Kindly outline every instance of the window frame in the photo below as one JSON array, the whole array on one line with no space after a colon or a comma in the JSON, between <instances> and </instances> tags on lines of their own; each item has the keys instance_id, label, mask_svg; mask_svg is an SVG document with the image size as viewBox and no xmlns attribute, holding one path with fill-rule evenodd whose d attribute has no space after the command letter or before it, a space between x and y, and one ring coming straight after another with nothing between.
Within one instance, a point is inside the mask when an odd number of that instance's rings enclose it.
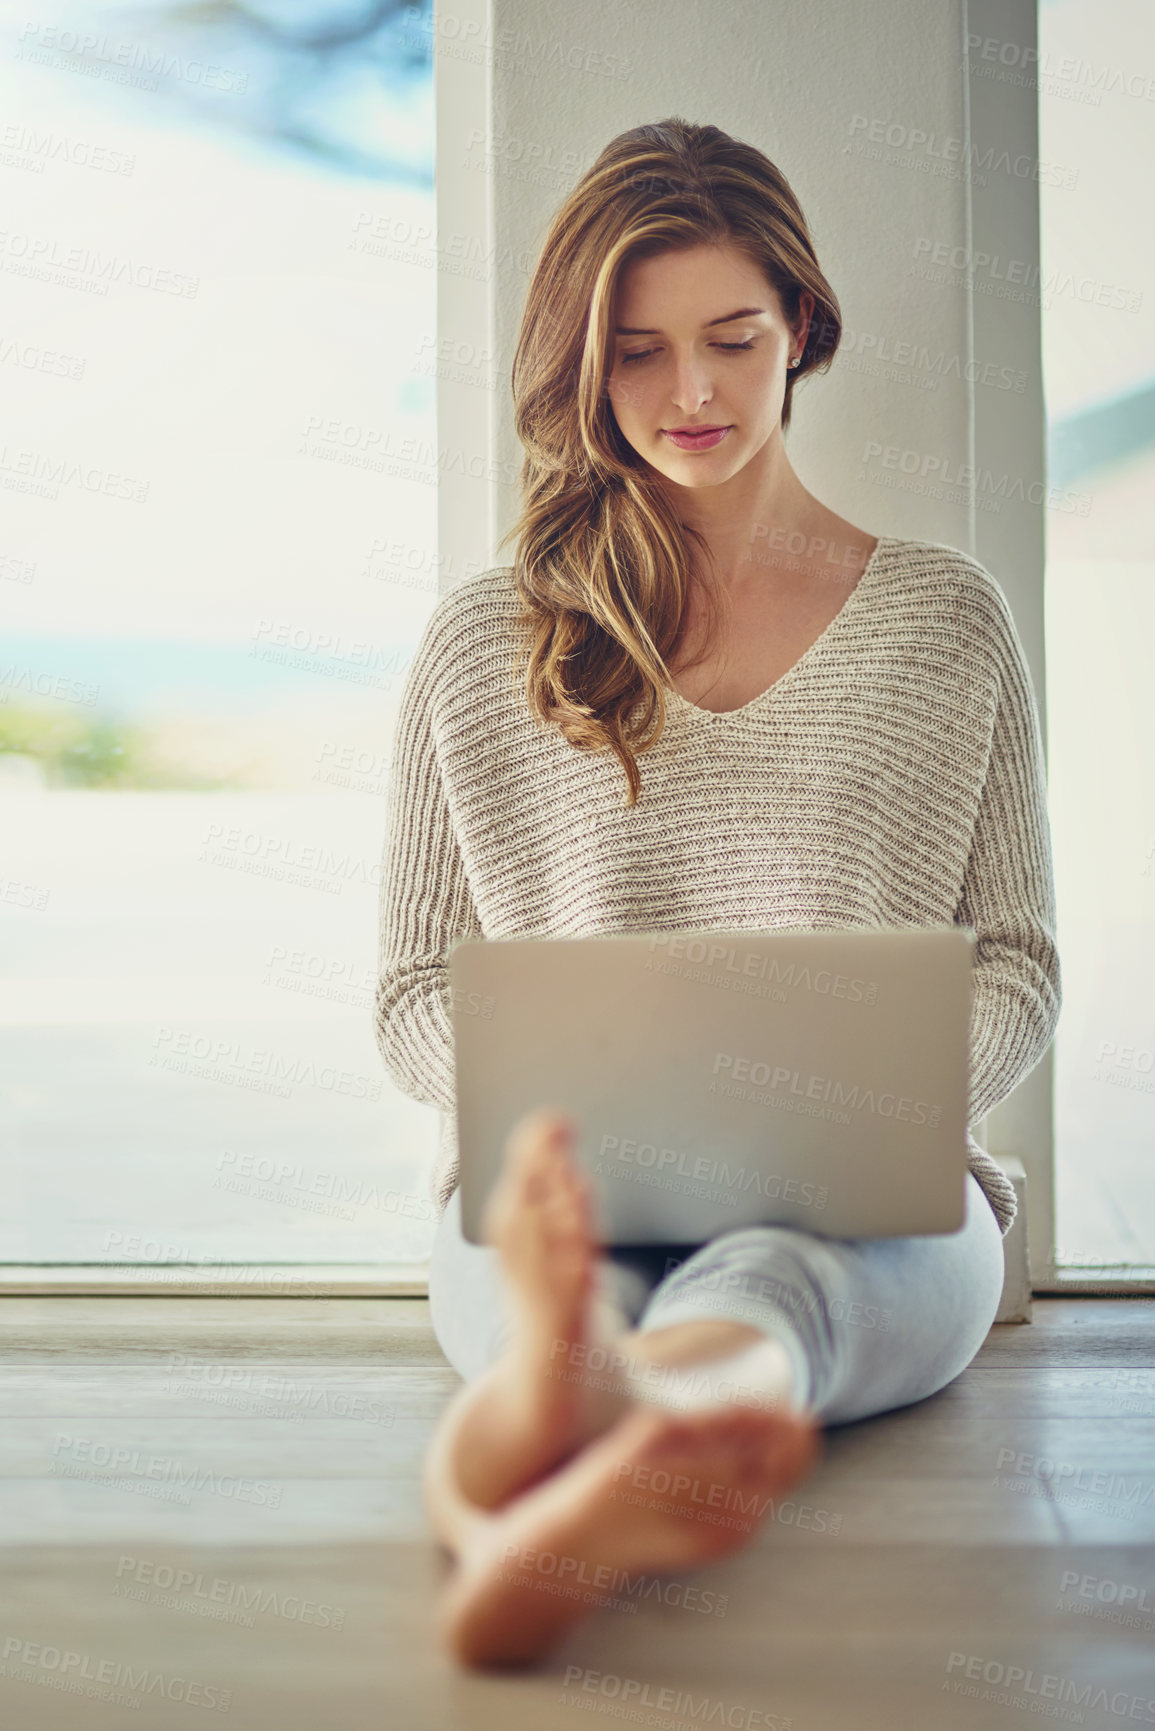
<instances>
[{"instance_id":1,"label":"window frame","mask_svg":"<svg viewBox=\"0 0 1155 1731\"><path fill-rule=\"evenodd\" d=\"M1054 1044L1031 1073L974 1131L995 1160L1020 1158L1026 1175L1028 1245L1032 1290L1040 1294L1139 1295L1155 1293L1155 1268L1136 1265L1058 1266L1056 1260ZM970 386L971 462L976 472L1021 473L1047 478L1041 306L976 292L973 270L967 276L970 361L997 353L1026 374L1024 393L995 393ZM974 39L1004 41L1013 16L1018 49L1037 56L1040 0L1008 13L1004 0L963 0L965 162L973 161L971 142L1037 159L1039 151L1038 93L1028 80L1012 86L982 75L968 46ZM1045 622L1046 527L1044 506L1027 504L993 513L979 512L973 490L970 506L971 543L976 558L996 575L1007 594L1032 675L1047 762ZM968 252L1023 261L1031 274L1041 266L1039 181L1007 174L966 177Z\"/></svg>"},{"instance_id":2,"label":"window frame","mask_svg":"<svg viewBox=\"0 0 1155 1731\"><path fill-rule=\"evenodd\" d=\"M0 1295L38 1294L187 1296L425 1296L429 1263L407 1264L0 1265ZM1028 1244L1032 1290L1041 1293L1142 1295L1155 1293L1155 1266L1057 1268L1055 1258L1054 1045L1014 1093L973 1129L995 1160L1021 1160L1026 1175ZM455 443L492 461L449 467L438 488L439 597L470 571L484 569L497 545L499 510L511 491L512 430L502 418L496 395L443 375L436 380L436 427L453 427ZM1026 372L1022 395L968 389L970 462L975 470L1046 472L1041 308L976 292L973 272L967 272L967 359L998 351ZM468 235L481 258L496 258L493 184L465 168L470 148L492 137L492 89L467 61L439 52L434 28L434 78L438 171L435 192L438 235ZM996 513L979 513L973 489L968 513L971 549L1004 586L1030 666L1046 754L1045 527L1043 506L1024 505ZM1007 30L1006 0L961 0L965 161L971 161L971 138L1038 155L1038 101L1030 85L1003 86L978 72L967 44L973 38L1002 40ZM1040 210L1038 184L1032 178L964 176L968 249L1039 263ZM438 243L435 285L436 327L495 355L508 346L488 274L459 271L452 246ZM492 0L467 0L456 11L486 41L492 24ZM1015 10L1023 50L1037 49L1039 0Z\"/></svg>"}]
</instances>

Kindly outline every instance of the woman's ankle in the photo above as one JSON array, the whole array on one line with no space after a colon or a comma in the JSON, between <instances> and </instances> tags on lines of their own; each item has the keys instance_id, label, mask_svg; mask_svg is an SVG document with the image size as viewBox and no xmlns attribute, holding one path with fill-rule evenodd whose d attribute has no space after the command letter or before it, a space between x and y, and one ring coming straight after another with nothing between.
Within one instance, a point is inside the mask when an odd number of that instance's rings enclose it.
<instances>
[{"instance_id":1,"label":"woman's ankle","mask_svg":"<svg viewBox=\"0 0 1155 1731\"><path fill-rule=\"evenodd\" d=\"M628 1375L634 1399L682 1409L725 1402L769 1410L800 1410L805 1398L795 1357L783 1341L743 1323L692 1320L637 1332L619 1342L628 1363Z\"/></svg>"},{"instance_id":2,"label":"woman's ankle","mask_svg":"<svg viewBox=\"0 0 1155 1731\"><path fill-rule=\"evenodd\" d=\"M640 1364L681 1365L700 1362L730 1355L766 1337L752 1325L728 1320L710 1319L694 1319L629 1332L621 1337L619 1347Z\"/></svg>"}]
</instances>

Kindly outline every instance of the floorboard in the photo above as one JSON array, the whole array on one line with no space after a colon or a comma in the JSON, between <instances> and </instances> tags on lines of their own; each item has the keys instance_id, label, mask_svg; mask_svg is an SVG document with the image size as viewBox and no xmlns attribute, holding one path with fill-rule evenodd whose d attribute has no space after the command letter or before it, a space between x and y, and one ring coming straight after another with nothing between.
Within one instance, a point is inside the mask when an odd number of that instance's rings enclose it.
<instances>
[{"instance_id":1,"label":"floorboard","mask_svg":"<svg viewBox=\"0 0 1155 1731\"><path fill-rule=\"evenodd\" d=\"M583 1731L595 1722L827 1731L983 1731L1052 1719L1094 1728L1155 1722L1155 1301L1036 1299L1033 1325L996 1327L966 1373L931 1400L825 1433L819 1464L740 1556L680 1578L633 1577L541 1667L526 1675L471 1676L447 1661L434 1635L434 1604L449 1567L421 1507L418 1473L429 1433L458 1380L439 1354L423 1300L16 1299L0 1300L0 1722L6 1731L159 1731L222 1722L238 1731Z\"/></svg>"}]
</instances>

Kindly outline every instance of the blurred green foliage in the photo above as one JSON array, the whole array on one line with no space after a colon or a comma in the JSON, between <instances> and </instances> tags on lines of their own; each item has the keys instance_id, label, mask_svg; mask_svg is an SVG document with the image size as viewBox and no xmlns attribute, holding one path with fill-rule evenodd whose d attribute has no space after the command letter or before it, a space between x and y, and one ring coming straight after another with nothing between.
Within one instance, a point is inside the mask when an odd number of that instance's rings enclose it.
<instances>
[{"instance_id":1,"label":"blurred green foliage","mask_svg":"<svg viewBox=\"0 0 1155 1731\"><path fill-rule=\"evenodd\" d=\"M192 766L167 759L156 751L147 731L123 720L108 710L83 714L56 706L9 703L0 705L0 755L15 754L40 764L47 786L55 788L155 789L212 790L235 786L234 777L202 773Z\"/></svg>"}]
</instances>

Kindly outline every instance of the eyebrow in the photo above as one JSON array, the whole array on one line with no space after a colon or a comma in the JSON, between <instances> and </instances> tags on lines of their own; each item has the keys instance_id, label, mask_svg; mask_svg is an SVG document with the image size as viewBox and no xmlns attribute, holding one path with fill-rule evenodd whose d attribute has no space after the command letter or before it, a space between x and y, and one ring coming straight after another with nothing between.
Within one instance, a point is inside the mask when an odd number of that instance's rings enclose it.
<instances>
[{"instance_id":1,"label":"eyebrow","mask_svg":"<svg viewBox=\"0 0 1155 1731\"><path fill-rule=\"evenodd\" d=\"M743 318L760 315L767 309L752 307L745 307L731 313L707 322L702 328L707 329ZM619 326L615 328L615 335L625 336L662 334L656 330L647 328L627 327Z\"/></svg>"}]
</instances>

